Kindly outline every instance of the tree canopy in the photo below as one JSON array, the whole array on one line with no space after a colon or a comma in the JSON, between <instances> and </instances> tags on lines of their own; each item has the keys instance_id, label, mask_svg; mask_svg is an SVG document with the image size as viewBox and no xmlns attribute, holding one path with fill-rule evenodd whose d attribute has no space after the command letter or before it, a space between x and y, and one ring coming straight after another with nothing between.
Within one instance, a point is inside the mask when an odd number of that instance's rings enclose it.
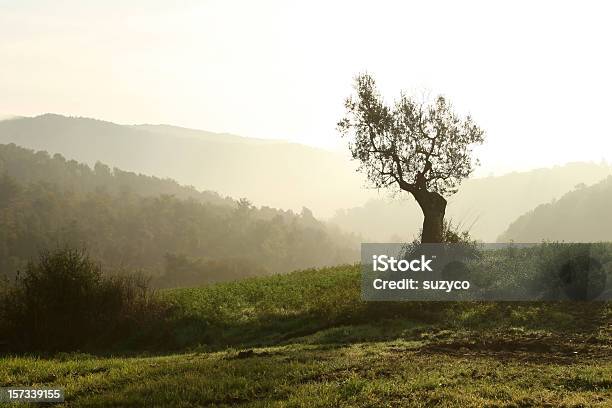
<instances>
[{"instance_id":1,"label":"tree canopy","mask_svg":"<svg viewBox=\"0 0 612 408\"><path fill-rule=\"evenodd\" d=\"M375 187L382 188L393 186L409 192L424 189L444 195L454 194L460 182L471 174L478 161L473 159L471 155L473 145L482 143L484 139L484 131L480 129L470 116L463 119L453 112L452 105L442 96L438 96L433 104L419 103L405 93L392 106L386 105L377 89L374 78L368 74L362 74L355 79L355 94L347 99L345 103L347 114L338 124L339 129L343 135L351 138L349 145L353 158L359 161L361 170L365 172Z\"/></svg>"}]
</instances>

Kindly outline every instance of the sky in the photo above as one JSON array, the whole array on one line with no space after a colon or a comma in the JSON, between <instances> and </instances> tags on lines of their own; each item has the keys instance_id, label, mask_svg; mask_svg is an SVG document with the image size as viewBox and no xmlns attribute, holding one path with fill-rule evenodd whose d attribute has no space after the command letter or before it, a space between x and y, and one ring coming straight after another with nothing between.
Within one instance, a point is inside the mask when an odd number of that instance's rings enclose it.
<instances>
[{"instance_id":1,"label":"sky","mask_svg":"<svg viewBox=\"0 0 612 408\"><path fill-rule=\"evenodd\" d=\"M477 150L483 175L586 160L612 162L612 133L609 126L612 89L611 6L603 2L525 1L502 2L480 1L230 1L62 1L0 0L0 115L33 116L47 112L97 118L125 124L163 123L259 138L283 139L339 151L347 151L335 128L343 113L343 100L350 94L353 76L366 70L376 78L382 93L390 102L403 90L418 97L444 94L461 114L470 114L487 132L487 143Z\"/></svg>"}]
</instances>

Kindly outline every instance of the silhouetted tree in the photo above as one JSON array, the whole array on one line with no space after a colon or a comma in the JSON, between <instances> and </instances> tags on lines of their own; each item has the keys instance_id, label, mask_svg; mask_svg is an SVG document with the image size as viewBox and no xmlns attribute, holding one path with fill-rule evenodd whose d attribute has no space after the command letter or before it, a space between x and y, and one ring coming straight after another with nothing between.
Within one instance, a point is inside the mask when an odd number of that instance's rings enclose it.
<instances>
[{"instance_id":1,"label":"silhouetted tree","mask_svg":"<svg viewBox=\"0 0 612 408\"><path fill-rule=\"evenodd\" d=\"M378 92L374 79L368 74L361 74L355 78L355 94L345 101L346 115L337 125L342 135L350 138L349 147L353 158L360 162L359 170L364 172L376 188L397 187L412 194L422 209L424 217L421 241L425 243L441 242L443 237L443 222L447 202L444 196L453 194L462 180L471 174L474 164L471 157L471 145L483 143L484 133L469 116L464 119L458 117L444 97L439 96L431 106L419 103L404 94L391 107L386 105Z\"/></svg>"}]
</instances>

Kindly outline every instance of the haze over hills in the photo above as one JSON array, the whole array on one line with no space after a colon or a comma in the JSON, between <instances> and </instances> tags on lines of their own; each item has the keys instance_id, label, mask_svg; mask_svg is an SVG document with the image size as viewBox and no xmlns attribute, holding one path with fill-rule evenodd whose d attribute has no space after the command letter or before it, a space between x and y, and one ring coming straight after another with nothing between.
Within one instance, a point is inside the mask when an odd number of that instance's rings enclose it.
<instances>
[{"instance_id":1,"label":"haze over hills","mask_svg":"<svg viewBox=\"0 0 612 408\"><path fill-rule=\"evenodd\" d=\"M516 219L500 237L499 241L531 242L552 241L579 242L612 241L612 209L609 204L612 200L612 177L609 177L592 186L579 185L575 188L558 199L539 206Z\"/></svg>"},{"instance_id":2,"label":"haze over hills","mask_svg":"<svg viewBox=\"0 0 612 408\"><path fill-rule=\"evenodd\" d=\"M612 166L604 163L571 163L566 165L523 172L516 172L500 176L471 179L464 181L456 194L450 197L446 216L465 229L469 229L473 237L488 242L494 242L510 223L523 213L564 194L580 183L594 184L612 173ZM414 239L422 224L422 216L417 204L411 197L403 196L401 200L372 200L362 206L337 211L331 221L346 230L361 234L365 239L373 241L390 242Z\"/></svg>"},{"instance_id":3,"label":"haze over hills","mask_svg":"<svg viewBox=\"0 0 612 408\"><path fill-rule=\"evenodd\" d=\"M353 262L357 259L358 242L352 235L342 233L337 228L315 219L309 210L303 208L300 213L250 205L248 201L223 198L214 193L182 186L173 181L127 172L98 163L93 168L73 160L68 161L60 154L50 155L43 151L36 152L12 144L0 146L0 284L6 277L11 278L42 250L60 246L83 247L108 269L117 271L138 270L156 278L156 285L163 286L195 285L256 275L285 272L304 268Z\"/></svg>"},{"instance_id":4,"label":"haze over hills","mask_svg":"<svg viewBox=\"0 0 612 408\"><path fill-rule=\"evenodd\" d=\"M344 230L359 233L364 241L384 241L410 240L417 235L422 222L421 212L414 200L406 195L384 201L374 190L366 189L365 176L355 172L355 163L340 154L285 141L256 139L227 134L215 133L167 125L123 125L92 119L46 114L41 116L0 121L0 143L12 143L29 148L61 154L67 158L93 165L98 161L123 169L164 178L168 177L201 190L211 190L234 198L245 197L257 205L300 211L304 206L312 210L317 218L328 218ZM492 242L520 215L569 191L577 184L594 184L612 173L612 167L604 163L573 163L562 166L467 180L461 185L457 194L449 198L447 216L471 231L474 238Z\"/></svg>"},{"instance_id":5,"label":"haze over hills","mask_svg":"<svg viewBox=\"0 0 612 408\"><path fill-rule=\"evenodd\" d=\"M98 161L126 170L175 179L182 184L192 185L199 189L210 190L237 198L246 197L255 204L299 211L304 205L320 217L332 216L334 209L360 204L373 195L372 191L362 189L363 178L354 172L355 165L340 154L293 143L248 138L164 125L142 125L138 126L120 125L95 119L67 117L51 113L31 118L17 118L0 122L0 143L13 143L28 148L62 154L67 158L93 165Z\"/></svg>"},{"instance_id":6,"label":"haze over hills","mask_svg":"<svg viewBox=\"0 0 612 408\"><path fill-rule=\"evenodd\" d=\"M261 144L270 143L288 143L281 140L267 139L263 139L239 136L227 133L217 133L164 124L143 124L141 125L132 125L133 128L157 133L162 135L183 138L195 138L210 142L227 143Z\"/></svg>"}]
</instances>

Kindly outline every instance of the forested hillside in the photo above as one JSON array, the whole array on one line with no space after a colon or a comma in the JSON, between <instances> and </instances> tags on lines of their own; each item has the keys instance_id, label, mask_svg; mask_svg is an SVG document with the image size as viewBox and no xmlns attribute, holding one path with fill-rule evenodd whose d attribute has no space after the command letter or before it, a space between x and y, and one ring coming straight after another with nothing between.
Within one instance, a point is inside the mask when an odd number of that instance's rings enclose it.
<instances>
[{"instance_id":1,"label":"forested hillside","mask_svg":"<svg viewBox=\"0 0 612 408\"><path fill-rule=\"evenodd\" d=\"M162 286L184 286L237 278L250 275L283 272L302 268L351 262L357 259L357 244L353 238L315 219L306 207L300 214L265 207L257 208L244 199L237 201L222 198L216 194L183 187L172 181L128 173L98 163L94 169L56 155L52 158L45 152L34 152L11 145L0 146L0 274L12 276L43 249L65 245L87 247L94 258L100 261L110 270L141 270L155 277L156 284Z\"/></svg>"},{"instance_id":2,"label":"forested hillside","mask_svg":"<svg viewBox=\"0 0 612 408\"><path fill-rule=\"evenodd\" d=\"M17 146L13 144L4 145L0 144L0 174L8 174L19 183L47 182L56 184L64 189L82 193L103 190L111 193L130 192L145 196L156 196L162 194L172 195L180 199L191 198L203 202L235 206L235 201L230 198L223 198L218 193L211 191L199 191L191 186L183 186L171 179L161 179L156 177L124 171L116 167L112 169L107 165L97 161L92 168L85 164L72 160L68 160L62 155L57 153L52 156L45 151L35 151Z\"/></svg>"},{"instance_id":3,"label":"forested hillside","mask_svg":"<svg viewBox=\"0 0 612 408\"><path fill-rule=\"evenodd\" d=\"M612 200L612 176L592 186L579 185L559 199L539 206L516 219L497 240L505 242L512 240L516 242L539 242L543 240L574 242L587 242L612 241L612 208L610 204Z\"/></svg>"}]
</instances>

